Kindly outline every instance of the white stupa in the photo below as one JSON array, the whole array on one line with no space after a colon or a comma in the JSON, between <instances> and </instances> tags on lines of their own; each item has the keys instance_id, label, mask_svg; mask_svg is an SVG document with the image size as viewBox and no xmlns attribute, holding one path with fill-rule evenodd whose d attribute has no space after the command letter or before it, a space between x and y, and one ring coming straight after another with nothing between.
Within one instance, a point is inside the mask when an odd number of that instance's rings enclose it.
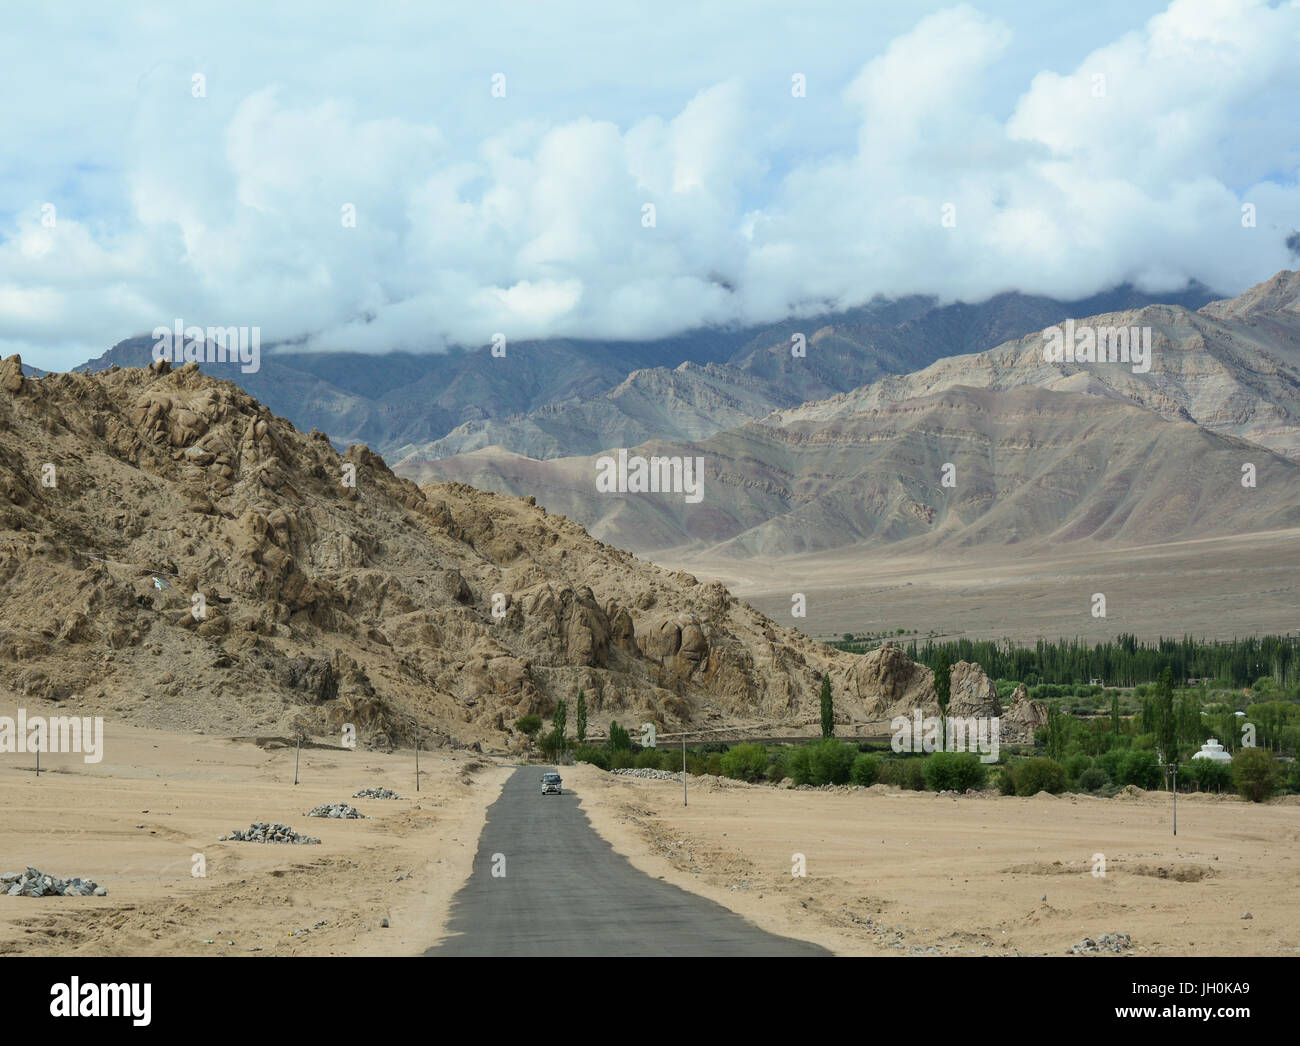
<instances>
[{"instance_id":1,"label":"white stupa","mask_svg":"<svg viewBox=\"0 0 1300 1046\"><path fill-rule=\"evenodd\" d=\"M1210 738L1192 758L1202 758L1220 762L1230 762L1232 757L1215 738Z\"/></svg>"}]
</instances>

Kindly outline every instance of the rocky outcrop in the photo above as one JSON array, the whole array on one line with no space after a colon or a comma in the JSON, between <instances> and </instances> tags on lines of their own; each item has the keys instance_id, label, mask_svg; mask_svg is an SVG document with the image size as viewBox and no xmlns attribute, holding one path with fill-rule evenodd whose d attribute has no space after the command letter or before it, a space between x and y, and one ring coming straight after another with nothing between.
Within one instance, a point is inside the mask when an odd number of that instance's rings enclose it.
<instances>
[{"instance_id":1,"label":"rocky outcrop","mask_svg":"<svg viewBox=\"0 0 1300 1046\"><path fill-rule=\"evenodd\" d=\"M1042 701L1029 700L1027 688L1023 682L1012 692L1001 720L1000 729L1003 742L1025 744L1032 743L1035 731L1047 727L1047 707Z\"/></svg>"}]
</instances>

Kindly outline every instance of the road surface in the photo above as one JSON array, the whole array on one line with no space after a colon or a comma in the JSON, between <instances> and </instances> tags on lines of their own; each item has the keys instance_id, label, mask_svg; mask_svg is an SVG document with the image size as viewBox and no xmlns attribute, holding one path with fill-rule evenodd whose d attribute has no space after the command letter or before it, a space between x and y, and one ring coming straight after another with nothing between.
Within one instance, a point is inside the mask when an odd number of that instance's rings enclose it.
<instances>
[{"instance_id":1,"label":"road surface","mask_svg":"<svg viewBox=\"0 0 1300 1046\"><path fill-rule=\"evenodd\" d=\"M769 934L721 906L638 871L595 832L568 786L562 796L541 796L539 778L549 767L522 767L508 779L499 798L490 806L480 838L472 876L454 897L447 938L425 954L433 956L486 955L539 956L657 956L828 955L828 951L808 943Z\"/></svg>"}]
</instances>

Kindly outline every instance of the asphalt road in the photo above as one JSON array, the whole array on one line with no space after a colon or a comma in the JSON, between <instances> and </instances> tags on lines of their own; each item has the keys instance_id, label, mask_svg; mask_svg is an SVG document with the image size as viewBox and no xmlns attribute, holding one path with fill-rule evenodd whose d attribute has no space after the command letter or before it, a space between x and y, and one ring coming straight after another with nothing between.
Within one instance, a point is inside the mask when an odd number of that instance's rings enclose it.
<instances>
[{"instance_id":1,"label":"asphalt road","mask_svg":"<svg viewBox=\"0 0 1300 1046\"><path fill-rule=\"evenodd\" d=\"M447 938L425 954L433 956L488 955L537 956L788 956L830 954L816 945L769 934L725 908L638 871L595 832L567 783L563 796L541 796L540 775L552 768L530 766L516 770L488 811L470 879L454 897Z\"/></svg>"}]
</instances>

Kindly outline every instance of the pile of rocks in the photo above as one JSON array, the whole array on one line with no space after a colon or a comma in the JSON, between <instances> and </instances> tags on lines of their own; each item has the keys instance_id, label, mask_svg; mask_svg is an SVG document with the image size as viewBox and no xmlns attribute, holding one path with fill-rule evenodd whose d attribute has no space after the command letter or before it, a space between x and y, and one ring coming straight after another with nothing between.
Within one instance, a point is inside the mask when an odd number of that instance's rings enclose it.
<instances>
[{"instance_id":1,"label":"pile of rocks","mask_svg":"<svg viewBox=\"0 0 1300 1046\"><path fill-rule=\"evenodd\" d=\"M391 790L381 787L366 787L353 794L352 798L383 799L402 799L403 797Z\"/></svg>"},{"instance_id":2,"label":"pile of rocks","mask_svg":"<svg viewBox=\"0 0 1300 1046\"><path fill-rule=\"evenodd\" d=\"M10 896L23 896L38 897L54 895L63 896L106 896L108 891L94 882L75 877L66 880L42 873L29 866L25 872L0 874L0 891Z\"/></svg>"},{"instance_id":3,"label":"pile of rocks","mask_svg":"<svg viewBox=\"0 0 1300 1046\"><path fill-rule=\"evenodd\" d=\"M1096 954L1108 952L1118 954L1131 948L1133 944L1128 934L1116 933L1118 934L1104 934L1095 940L1086 937L1078 943L1066 950L1065 954Z\"/></svg>"},{"instance_id":4,"label":"pile of rocks","mask_svg":"<svg viewBox=\"0 0 1300 1046\"><path fill-rule=\"evenodd\" d=\"M360 819L368 816L362 814L354 807L345 803L336 803L332 804L323 804L308 812L307 816L314 817L322 817L346 819Z\"/></svg>"},{"instance_id":5,"label":"pile of rocks","mask_svg":"<svg viewBox=\"0 0 1300 1046\"><path fill-rule=\"evenodd\" d=\"M238 841L268 843L307 844L320 844L322 840L299 834L291 828L281 824L271 824L263 822L252 823L247 830L234 830L228 835L219 836L221 841Z\"/></svg>"},{"instance_id":6,"label":"pile of rocks","mask_svg":"<svg viewBox=\"0 0 1300 1046\"><path fill-rule=\"evenodd\" d=\"M624 768L611 771L615 774L645 779L668 780L680 780L680 774L658 769L644 769Z\"/></svg>"}]
</instances>

